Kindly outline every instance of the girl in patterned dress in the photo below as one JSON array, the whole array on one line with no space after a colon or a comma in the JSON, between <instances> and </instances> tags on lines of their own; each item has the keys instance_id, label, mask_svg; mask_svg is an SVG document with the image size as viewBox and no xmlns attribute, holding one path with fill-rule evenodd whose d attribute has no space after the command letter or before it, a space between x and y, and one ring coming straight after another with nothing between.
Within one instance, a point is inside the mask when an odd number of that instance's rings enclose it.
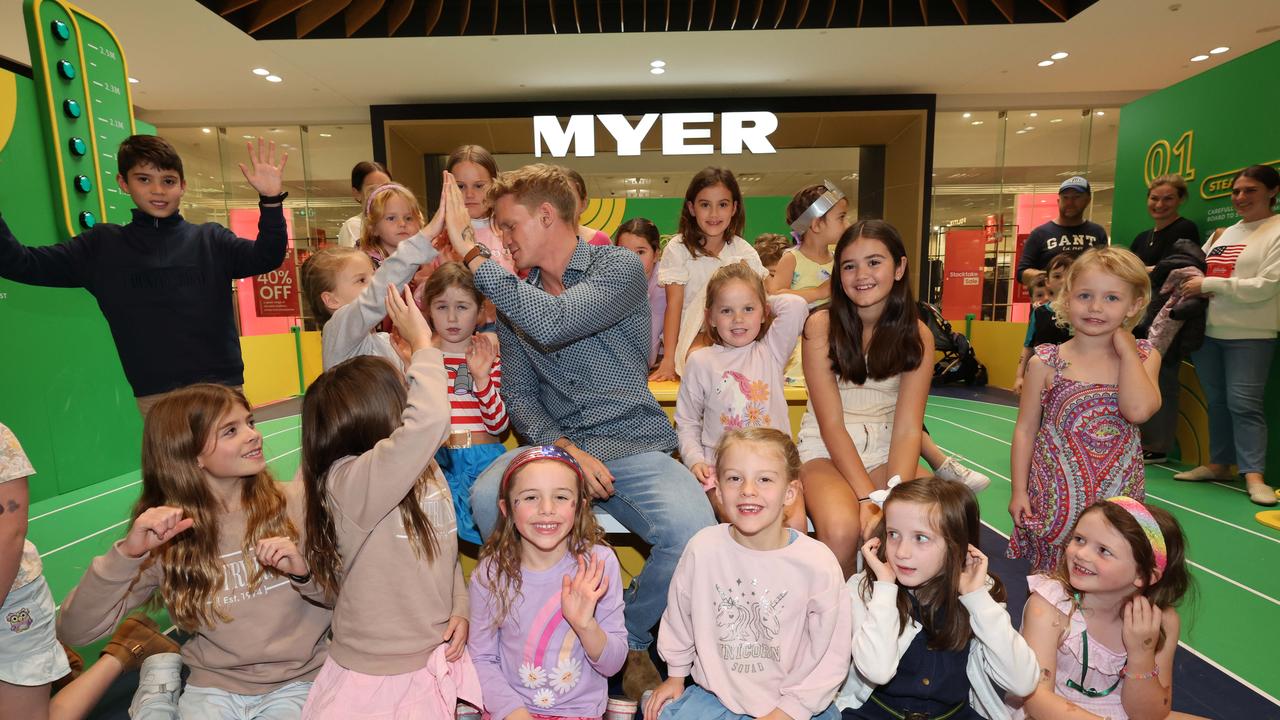
<instances>
[{"instance_id":1,"label":"girl in patterned dress","mask_svg":"<svg viewBox=\"0 0 1280 720\"><path fill-rule=\"evenodd\" d=\"M1027 557L1034 573L1048 572L1057 566L1062 547L1081 512L1098 500L1122 494L1142 501L1145 497L1142 455L1138 426L1161 406L1156 379L1161 359L1147 340L1135 340L1131 332L1150 296L1149 280L1141 261L1126 249L1103 247L1089 250L1071 265L1062 291L1052 304L1058 323L1071 325L1074 337L1061 345L1040 345L1029 364L1012 446L1012 497L1009 508L1015 527L1008 553L1011 558Z\"/></svg>"}]
</instances>

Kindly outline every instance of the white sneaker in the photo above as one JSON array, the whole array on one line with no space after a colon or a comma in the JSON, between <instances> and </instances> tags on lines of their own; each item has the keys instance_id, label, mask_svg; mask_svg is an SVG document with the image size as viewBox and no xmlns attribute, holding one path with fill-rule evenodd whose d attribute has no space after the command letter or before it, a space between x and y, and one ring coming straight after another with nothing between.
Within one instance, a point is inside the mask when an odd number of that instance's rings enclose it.
<instances>
[{"instance_id":1,"label":"white sneaker","mask_svg":"<svg viewBox=\"0 0 1280 720\"><path fill-rule=\"evenodd\" d=\"M139 684L129 708L128 714L132 718L149 706L156 705L155 711L172 707L173 717L177 718L177 706L181 685L182 659L178 653L162 653L147 657L142 663L139 673Z\"/></svg>"},{"instance_id":2,"label":"white sneaker","mask_svg":"<svg viewBox=\"0 0 1280 720\"><path fill-rule=\"evenodd\" d=\"M975 493L980 492L989 486L991 478L961 464L956 456L947 458L942 465L937 468L934 473L935 477L945 480L959 482L967 486Z\"/></svg>"}]
</instances>

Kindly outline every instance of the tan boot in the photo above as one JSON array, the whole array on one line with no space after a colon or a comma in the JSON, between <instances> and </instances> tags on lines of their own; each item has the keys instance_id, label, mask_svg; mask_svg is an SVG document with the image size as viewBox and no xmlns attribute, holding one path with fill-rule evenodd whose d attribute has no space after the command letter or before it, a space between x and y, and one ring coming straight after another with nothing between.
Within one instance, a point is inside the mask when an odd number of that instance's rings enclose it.
<instances>
[{"instance_id":1,"label":"tan boot","mask_svg":"<svg viewBox=\"0 0 1280 720\"><path fill-rule=\"evenodd\" d=\"M115 633L102 651L103 655L111 655L120 661L126 671L138 669L144 659L152 655L163 653L178 653L180 648L178 644L160 632L159 626L146 615L138 614L127 617L118 627Z\"/></svg>"},{"instance_id":2,"label":"tan boot","mask_svg":"<svg viewBox=\"0 0 1280 720\"><path fill-rule=\"evenodd\" d=\"M644 693L655 688L661 683L662 679L647 650L629 650L623 670L622 684L624 693L630 699L639 701Z\"/></svg>"},{"instance_id":3,"label":"tan boot","mask_svg":"<svg viewBox=\"0 0 1280 720\"><path fill-rule=\"evenodd\" d=\"M52 683L52 689L55 693L70 683L81 675L84 669L84 665L82 656L69 646L60 642L70 667L70 672Z\"/></svg>"}]
</instances>

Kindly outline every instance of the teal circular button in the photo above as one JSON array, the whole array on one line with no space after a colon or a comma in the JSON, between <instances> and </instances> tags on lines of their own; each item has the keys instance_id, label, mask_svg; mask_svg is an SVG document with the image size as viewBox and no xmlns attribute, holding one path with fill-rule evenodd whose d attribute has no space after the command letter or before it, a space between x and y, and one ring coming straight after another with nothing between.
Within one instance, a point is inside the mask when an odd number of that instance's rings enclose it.
<instances>
[{"instance_id":1,"label":"teal circular button","mask_svg":"<svg viewBox=\"0 0 1280 720\"><path fill-rule=\"evenodd\" d=\"M78 216L81 226L87 229L92 228L97 222L96 218L92 212L88 211L81 211Z\"/></svg>"},{"instance_id":2,"label":"teal circular button","mask_svg":"<svg viewBox=\"0 0 1280 720\"><path fill-rule=\"evenodd\" d=\"M66 79L73 79L76 75L75 67L68 61L64 59L57 62L57 69L59 74Z\"/></svg>"},{"instance_id":3,"label":"teal circular button","mask_svg":"<svg viewBox=\"0 0 1280 720\"><path fill-rule=\"evenodd\" d=\"M63 103L64 111L67 116L74 119L80 117L82 113L81 107L77 101L72 99L66 99Z\"/></svg>"},{"instance_id":4,"label":"teal circular button","mask_svg":"<svg viewBox=\"0 0 1280 720\"><path fill-rule=\"evenodd\" d=\"M51 24L51 30L55 38L61 41L66 41L71 37L70 27L63 22L55 19Z\"/></svg>"},{"instance_id":5,"label":"teal circular button","mask_svg":"<svg viewBox=\"0 0 1280 720\"><path fill-rule=\"evenodd\" d=\"M77 190L83 193L87 193L91 191L93 186L91 179L84 175L77 175L74 180L74 184Z\"/></svg>"},{"instance_id":6,"label":"teal circular button","mask_svg":"<svg viewBox=\"0 0 1280 720\"><path fill-rule=\"evenodd\" d=\"M87 151L87 146L84 140L79 137L72 137L69 141L69 147L72 154L79 156L85 155Z\"/></svg>"}]
</instances>

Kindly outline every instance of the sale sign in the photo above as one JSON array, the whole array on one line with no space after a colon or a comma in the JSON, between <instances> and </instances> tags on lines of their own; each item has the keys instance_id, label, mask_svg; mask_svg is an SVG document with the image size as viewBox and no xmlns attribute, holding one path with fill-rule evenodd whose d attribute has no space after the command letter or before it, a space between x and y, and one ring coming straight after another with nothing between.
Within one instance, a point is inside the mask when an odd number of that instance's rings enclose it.
<instances>
[{"instance_id":1,"label":"sale sign","mask_svg":"<svg viewBox=\"0 0 1280 720\"><path fill-rule=\"evenodd\" d=\"M259 317L296 317L300 316L294 259L290 253L279 268L268 273L255 276L252 283L255 311Z\"/></svg>"},{"instance_id":2,"label":"sale sign","mask_svg":"<svg viewBox=\"0 0 1280 720\"><path fill-rule=\"evenodd\" d=\"M941 305L944 318L954 321L961 320L969 313L979 314L981 310L982 292L986 251L986 230L959 230L951 229L946 234Z\"/></svg>"}]
</instances>

